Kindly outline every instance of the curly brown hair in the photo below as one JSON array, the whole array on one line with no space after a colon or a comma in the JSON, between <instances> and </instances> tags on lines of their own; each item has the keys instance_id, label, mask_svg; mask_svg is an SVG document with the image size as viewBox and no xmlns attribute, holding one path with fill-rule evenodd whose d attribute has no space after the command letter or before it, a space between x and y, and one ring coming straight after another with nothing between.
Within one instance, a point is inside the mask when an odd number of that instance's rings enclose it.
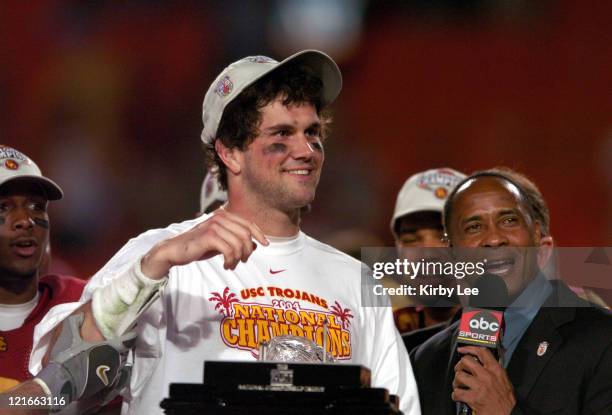
<instances>
[{"instance_id":1,"label":"curly brown hair","mask_svg":"<svg viewBox=\"0 0 612 415\"><path fill-rule=\"evenodd\" d=\"M227 173L225 165L215 150L215 141L220 139L226 148L238 148L244 151L248 146L259 134L258 127L261 121L261 109L277 98L282 97L282 105L309 103L314 106L321 121L322 131L321 135L323 140L329 133L329 126L331 122L330 112L321 106L322 81L303 66L289 64L265 76L246 88L231 102L225 108L217 130L216 138L211 143L203 145L208 168L215 173L222 188L227 191Z\"/></svg>"}]
</instances>

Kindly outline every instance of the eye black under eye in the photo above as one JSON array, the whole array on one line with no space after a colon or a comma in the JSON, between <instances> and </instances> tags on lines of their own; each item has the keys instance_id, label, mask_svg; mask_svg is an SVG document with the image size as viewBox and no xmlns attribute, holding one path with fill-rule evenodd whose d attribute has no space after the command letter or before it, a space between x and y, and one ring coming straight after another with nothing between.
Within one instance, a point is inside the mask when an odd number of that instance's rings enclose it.
<instances>
[{"instance_id":1,"label":"eye black under eye","mask_svg":"<svg viewBox=\"0 0 612 415\"><path fill-rule=\"evenodd\" d=\"M287 147L285 144L281 143L273 143L269 146L268 147L268 151L273 152L282 152L286 151Z\"/></svg>"}]
</instances>

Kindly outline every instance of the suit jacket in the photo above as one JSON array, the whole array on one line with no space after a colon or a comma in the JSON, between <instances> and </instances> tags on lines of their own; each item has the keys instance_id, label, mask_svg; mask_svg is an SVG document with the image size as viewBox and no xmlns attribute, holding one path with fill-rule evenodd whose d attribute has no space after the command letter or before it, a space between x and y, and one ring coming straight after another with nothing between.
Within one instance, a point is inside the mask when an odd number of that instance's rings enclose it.
<instances>
[{"instance_id":1,"label":"suit jacket","mask_svg":"<svg viewBox=\"0 0 612 415\"><path fill-rule=\"evenodd\" d=\"M612 315L606 310L595 308L575 295L562 282L553 282L553 292L542 307L521 339L507 367L508 376L514 386L517 404L512 412L513 415L537 415L544 414L567 415L612 415ZM456 411L455 403L451 398L454 366L458 360L456 350L457 321L446 329L431 338L414 351L412 358L414 371L418 387L423 415L454 415ZM548 343L545 353L541 354L543 342ZM554 307L562 303L565 307ZM537 356L539 347L541 356Z\"/></svg>"},{"instance_id":2,"label":"suit jacket","mask_svg":"<svg viewBox=\"0 0 612 415\"><path fill-rule=\"evenodd\" d=\"M424 342L450 325L451 321L447 321L433 325L411 331L407 333L402 334L402 339L406 348L409 354L410 353Z\"/></svg>"}]
</instances>

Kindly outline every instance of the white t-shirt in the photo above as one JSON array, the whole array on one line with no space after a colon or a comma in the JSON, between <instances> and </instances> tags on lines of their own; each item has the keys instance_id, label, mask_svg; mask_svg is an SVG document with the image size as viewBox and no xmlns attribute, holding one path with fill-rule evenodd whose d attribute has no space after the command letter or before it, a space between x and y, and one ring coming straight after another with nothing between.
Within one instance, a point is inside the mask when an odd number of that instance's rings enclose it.
<instances>
[{"instance_id":1,"label":"white t-shirt","mask_svg":"<svg viewBox=\"0 0 612 415\"><path fill-rule=\"evenodd\" d=\"M38 290L35 296L30 300L24 303L18 304L0 304L0 331L10 331L15 329L21 327L26 318L27 318L37 305L39 298Z\"/></svg>"},{"instance_id":2,"label":"white t-shirt","mask_svg":"<svg viewBox=\"0 0 612 415\"><path fill-rule=\"evenodd\" d=\"M321 344L326 329L329 335L326 341L330 352L338 361L364 365L372 371L372 387L383 387L400 396L402 409L406 415L420 414L417 390L408 355L394 324L390 307L369 308L361 307L360 284L361 263L333 248L317 241L300 232L295 238L285 241L272 241L268 247L259 245L246 263L240 263L235 270L224 270L222 255L170 269L168 283L161 297L139 319L137 328L139 335L135 350L134 363L129 393L124 398L123 414L161 414L160 401L168 396L169 384L177 382L201 383L203 379L203 361L208 360L255 361L259 342L281 334L302 336ZM94 290L123 273L156 243L188 230L209 216L205 216L161 229L151 230L128 242L88 283L79 303L62 304L53 308L36 328L29 370L34 374L40 370L50 331L81 304L91 299Z\"/></svg>"}]
</instances>

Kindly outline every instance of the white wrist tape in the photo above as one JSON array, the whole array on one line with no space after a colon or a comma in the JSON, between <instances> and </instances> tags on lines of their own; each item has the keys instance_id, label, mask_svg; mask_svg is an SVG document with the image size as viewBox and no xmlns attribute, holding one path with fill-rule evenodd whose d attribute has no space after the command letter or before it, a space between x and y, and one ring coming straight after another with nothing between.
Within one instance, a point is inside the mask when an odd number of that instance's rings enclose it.
<instances>
[{"instance_id":1,"label":"white wrist tape","mask_svg":"<svg viewBox=\"0 0 612 415\"><path fill-rule=\"evenodd\" d=\"M137 319L160 295L168 280L167 276L159 280L153 280L142 273L141 266L141 257L136 262L128 271L112 280L109 284L96 290L93 295L92 304L92 309L96 324L101 333L108 339L117 337L122 335L134 327Z\"/></svg>"}]
</instances>

